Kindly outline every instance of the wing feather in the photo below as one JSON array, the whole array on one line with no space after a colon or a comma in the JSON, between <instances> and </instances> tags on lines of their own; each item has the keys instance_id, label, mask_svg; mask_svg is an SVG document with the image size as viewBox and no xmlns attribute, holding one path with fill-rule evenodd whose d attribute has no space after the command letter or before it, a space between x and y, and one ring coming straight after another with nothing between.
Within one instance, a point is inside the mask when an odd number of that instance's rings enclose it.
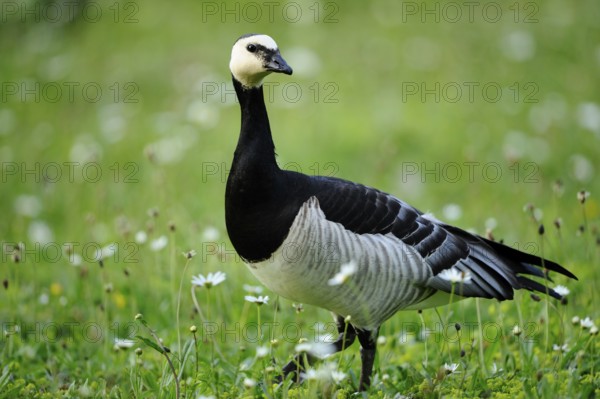
<instances>
[{"instance_id":1,"label":"wing feather","mask_svg":"<svg viewBox=\"0 0 600 399\"><path fill-rule=\"evenodd\" d=\"M461 285L460 296L494 298L501 300L513 298L514 290L523 288L549 294L554 297L561 298L558 294L543 284L522 276L521 274L542 278L548 278L540 267L557 272L571 278L576 278L571 272L554 262L534 256L486 239L428 217L418 210L395 197L375 189L339 179L322 177L315 179L315 195L327 219L341 224L348 230L358 234L392 234L406 244L415 248L422 257L422 266L430 269L432 276L425 285L432 288L448 292L452 292L452 284L438 276L441 271L455 267L461 271L470 273L472 280Z\"/></svg>"}]
</instances>

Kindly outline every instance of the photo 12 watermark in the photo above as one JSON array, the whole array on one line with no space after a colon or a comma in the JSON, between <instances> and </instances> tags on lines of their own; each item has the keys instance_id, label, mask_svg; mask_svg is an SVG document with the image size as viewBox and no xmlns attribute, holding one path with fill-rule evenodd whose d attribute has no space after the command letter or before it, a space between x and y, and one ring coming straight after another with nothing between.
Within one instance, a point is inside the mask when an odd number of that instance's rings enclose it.
<instances>
[{"instance_id":1,"label":"photo 12 watermark","mask_svg":"<svg viewBox=\"0 0 600 399\"><path fill-rule=\"evenodd\" d=\"M136 264L140 262L138 256L140 249L140 244L132 241L120 243L116 242L105 244L91 241L83 242L74 241L62 242L53 241L47 242L27 242L29 243L4 241L0 247L0 258L3 263L13 262L18 263L41 264L69 264L75 266L79 266L85 263L89 264L102 262L102 264L109 262L113 264Z\"/></svg>"},{"instance_id":2,"label":"photo 12 watermark","mask_svg":"<svg viewBox=\"0 0 600 399\"><path fill-rule=\"evenodd\" d=\"M104 22L130 24L139 23L139 15L140 7L138 3L134 1L119 2L121 1L108 2L88 1L41 1L7 0L0 5L0 23L12 22L27 23L39 23L62 24L75 21L82 21L86 23L95 23Z\"/></svg>"},{"instance_id":3,"label":"photo 12 watermark","mask_svg":"<svg viewBox=\"0 0 600 399\"><path fill-rule=\"evenodd\" d=\"M540 165L534 162L517 162L507 165L497 162L489 162L469 161L457 162L453 161L447 162L401 162L399 166L400 180L403 184L416 180L422 183L457 183L462 182L471 184L476 183L499 183L503 178L514 183L536 184L541 182L540 171Z\"/></svg>"},{"instance_id":4,"label":"photo 12 watermark","mask_svg":"<svg viewBox=\"0 0 600 399\"><path fill-rule=\"evenodd\" d=\"M343 251L338 242L333 241L307 245L306 243L293 241L284 243L266 262L278 262L282 260L291 267L308 259L315 264L327 264L340 265L344 263ZM240 257L231 243L223 241L203 241L199 247L198 256L202 263L214 262L226 264L245 264L244 260ZM415 250L397 251L393 264L412 264L424 262L427 255L422 254ZM534 241L503 243L514 249L533 255L539 256L541 252L539 243ZM494 249L489 248L489 250L481 249L480 260L493 264L498 256ZM450 258L455 255L455 248L442 246L435 251L436 256L443 257L446 252ZM425 215L426 219L431 217Z\"/></svg>"},{"instance_id":5,"label":"photo 12 watermark","mask_svg":"<svg viewBox=\"0 0 600 399\"><path fill-rule=\"evenodd\" d=\"M465 1L461 2L451 1L435 1L431 2L421 1L402 1L394 4L395 8L400 8L400 16L402 23L416 22L421 23L473 23L482 22L494 24L503 21L510 21L514 23L530 24L539 22L539 4L531 1L523 2L497 2Z\"/></svg>"},{"instance_id":6,"label":"photo 12 watermark","mask_svg":"<svg viewBox=\"0 0 600 399\"><path fill-rule=\"evenodd\" d=\"M336 104L340 102L339 92L340 90L339 85L335 82L318 82L288 82L284 83L274 82L266 82L261 86L263 87L264 99L266 103L284 103L295 104L305 102L310 102L328 104ZM206 103L210 102L225 103L238 102L235 90L231 82L202 82L201 87L201 102Z\"/></svg>"},{"instance_id":7,"label":"photo 12 watermark","mask_svg":"<svg viewBox=\"0 0 600 399\"><path fill-rule=\"evenodd\" d=\"M134 82L112 82L104 84L99 82L92 81L84 82L73 81L51 82L40 82L29 80L24 80L20 81L4 81L0 83L0 103L13 103L17 102L26 103L97 103L101 101L117 103L139 103L139 86Z\"/></svg>"},{"instance_id":8,"label":"photo 12 watermark","mask_svg":"<svg viewBox=\"0 0 600 399\"><path fill-rule=\"evenodd\" d=\"M339 22L340 3L336 2L308 2L308 3L292 1L287 2L273 1L256 2L256 1L243 2L235 1L231 2L219 1L202 1L201 19L202 23L214 22L227 23L276 23L278 22L290 24L299 23L316 23L330 24Z\"/></svg>"},{"instance_id":9,"label":"photo 12 watermark","mask_svg":"<svg viewBox=\"0 0 600 399\"><path fill-rule=\"evenodd\" d=\"M114 162L113 164L106 166L96 162L17 162L12 161L8 162L0 162L0 183L39 183L41 182L53 184L60 183L97 183L102 182L123 183L128 184L135 183L139 183L139 175L140 168L138 163L134 162Z\"/></svg>"},{"instance_id":10,"label":"photo 12 watermark","mask_svg":"<svg viewBox=\"0 0 600 399\"><path fill-rule=\"evenodd\" d=\"M86 342L92 344L101 344L107 340L111 342L121 339L135 339L139 329L138 323L132 322L115 322L107 326L105 324L94 321L46 321L42 322L34 321L21 321L17 322L4 322L0 323L3 332L2 339L15 339L12 337L18 337L24 341L39 343L47 343L51 344L60 343Z\"/></svg>"},{"instance_id":11,"label":"photo 12 watermark","mask_svg":"<svg viewBox=\"0 0 600 399\"><path fill-rule=\"evenodd\" d=\"M416 81L406 82L401 83L402 102L405 103L414 101L440 103L440 102L453 103L473 103L477 102L492 103L497 103L502 100L509 101L516 103L538 103L539 86L534 82L514 82L509 85L503 85L498 82L489 81L487 82L469 81L435 82Z\"/></svg>"},{"instance_id":12,"label":"photo 12 watermark","mask_svg":"<svg viewBox=\"0 0 600 399\"><path fill-rule=\"evenodd\" d=\"M304 323L292 322L265 321L260 323L254 322L217 322L205 321L195 326L199 339L221 343L236 344L261 344L266 336L272 337L279 342L290 344L296 344L300 341L310 344L331 344L338 336L338 327L335 322L317 323L310 325ZM107 341L130 340L133 347L139 334L139 325L133 322L114 322L108 326L95 321L63 321L23 322L0 322L3 333L1 339L5 340L17 337L25 341L40 343L85 342L92 344L100 344ZM471 342L477 338L489 343L499 342L509 337L524 342L537 342L542 329L538 323L526 322L520 327L518 336L513 333L515 327L492 321L480 323L463 321L457 329L457 323L445 323L439 322L427 323L403 321L395 324L394 335L401 345L416 341L425 341L439 343L450 343Z\"/></svg>"},{"instance_id":13,"label":"photo 12 watermark","mask_svg":"<svg viewBox=\"0 0 600 399\"><path fill-rule=\"evenodd\" d=\"M334 162L316 162L306 165L296 162L291 161L279 164L280 169L316 176L336 177L339 172L339 165ZM230 164L226 162L205 161L200 164L201 174L201 179L202 183L206 183L212 180L222 183L226 183L228 177L230 172Z\"/></svg>"}]
</instances>

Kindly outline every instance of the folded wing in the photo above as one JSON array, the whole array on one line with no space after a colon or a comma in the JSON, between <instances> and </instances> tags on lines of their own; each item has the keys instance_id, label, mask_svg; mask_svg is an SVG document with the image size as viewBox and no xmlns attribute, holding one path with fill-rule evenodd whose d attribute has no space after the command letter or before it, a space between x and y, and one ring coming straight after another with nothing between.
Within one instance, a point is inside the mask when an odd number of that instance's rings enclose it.
<instances>
[{"instance_id":1,"label":"folded wing","mask_svg":"<svg viewBox=\"0 0 600 399\"><path fill-rule=\"evenodd\" d=\"M571 278L577 279L572 273L556 263L512 248L443 223L423 213L393 196L372 188L339 179L322 177L315 180L317 184L316 196L327 219L341 224L348 230L358 234L391 234L416 249L422 258L424 267L430 268L432 276L425 285L446 292L452 292L452 283L440 277L441 271L453 268L469 274L472 278L468 283L458 284L453 291L457 294L467 297L495 298L499 300L512 299L515 289L526 289L547 294L560 300L561 296L549 287L544 279L550 281L543 269L557 272ZM541 277L541 283L525 276Z\"/></svg>"}]
</instances>

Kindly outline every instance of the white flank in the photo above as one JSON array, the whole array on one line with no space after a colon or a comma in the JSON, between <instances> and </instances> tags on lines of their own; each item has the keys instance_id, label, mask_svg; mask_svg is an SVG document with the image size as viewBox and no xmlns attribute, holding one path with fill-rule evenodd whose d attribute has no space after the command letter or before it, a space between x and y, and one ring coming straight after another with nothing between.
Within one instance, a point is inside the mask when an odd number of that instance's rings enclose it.
<instances>
[{"instance_id":1,"label":"white flank","mask_svg":"<svg viewBox=\"0 0 600 399\"><path fill-rule=\"evenodd\" d=\"M423 287L433 273L417 251L392 235L368 234L360 235L348 231L340 224L328 221L319 206L317 199L313 197L302 206L293 223L287 238L279 249L267 260L249 265L251 271L263 284L276 293L293 301L310 304L325 308L339 315L350 316L354 326L373 329L399 310L419 302L434 291ZM331 280L337 283L335 277L342 265L356 262L356 270L347 267L344 272L353 276L343 284L329 285Z\"/></svg>"}]
</instances>

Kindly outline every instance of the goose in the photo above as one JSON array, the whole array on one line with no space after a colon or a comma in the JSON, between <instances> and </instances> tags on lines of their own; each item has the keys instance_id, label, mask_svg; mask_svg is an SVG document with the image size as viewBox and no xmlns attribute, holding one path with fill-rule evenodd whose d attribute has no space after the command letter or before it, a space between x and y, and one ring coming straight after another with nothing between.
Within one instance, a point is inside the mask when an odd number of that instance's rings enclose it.
<instances>
[{"instance_id":1,"label":"goose","mask_svg":"<svg viewBox=\"0 0 600 399\"><path fill-rule=\"evenodd\" d=\"M444 223L389 194L371 187L334 177L310 176L279 168L276 159L275 148L263 94L262 80L271 73L292 74L292 69L283 58L276 43L269 35L247 34L240 37L233 46L229 67L241 111L241 129L226 185L225 200L226 229L233 247L259 281L280 297L330 310L337 324L339 335L333 346L334 351L342 351L358 339L360 345L361 371L358 390L364 391L370 387L380 325L398 311L420 309L447 304L450 294L459 298L478 297L511 300L516 289L524 289L561 299L561 295L547 286L547 270L575 279L575 275L555 262L526 253ZM306 367L303 356L296 355L282 370L282 378L291 373L299 376ZM444 275L450 272L470 278L457 286ZM542 278L542 282L529 279L527 275Z\"/></svg>"}]
</instances>

